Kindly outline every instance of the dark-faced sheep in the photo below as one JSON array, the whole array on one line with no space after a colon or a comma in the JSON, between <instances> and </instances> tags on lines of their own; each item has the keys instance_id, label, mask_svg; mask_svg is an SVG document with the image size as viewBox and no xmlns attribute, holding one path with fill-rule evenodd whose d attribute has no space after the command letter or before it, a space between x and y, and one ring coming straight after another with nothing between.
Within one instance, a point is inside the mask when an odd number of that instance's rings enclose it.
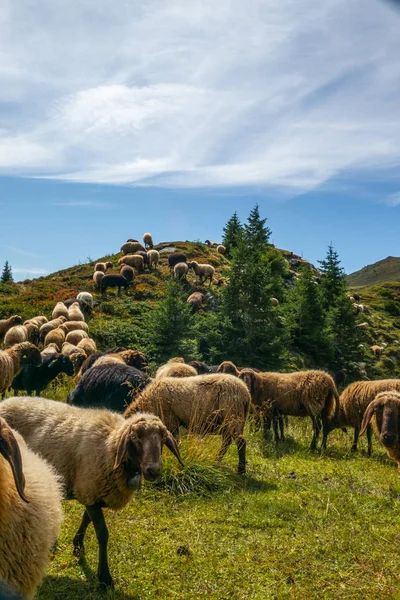
<instances>
[{"instance_id":1,"label":"dark-faced sheep","mask_svg":"<svg viewBox=\"0 0 400 600\"><path fill-rule=\"evenodd\" d=\"M23 366L19 374L13 380L11 386L16 397L19 391L26 390L30 397L34 391L38 396L59 374L64 373L69 376L74 375L74 366L70 359L62 354L55 354L57 355L45 358L39 366L27 365Z\"/></svg>"},{"instance_id":2,"label":"dark-faced sheep","mask_svg":"<svg viewBox=\"0 0 400 600\"><path fill-rule=\"evenodd\" d=\"M206 374L213 374L217 373L219 365L208 365L200 361L190 361L188 364L196 369L196 370L199 375Z\"/></svg>"},{"instance_id":3,"label":"dark-faced sheep","mask_svg":"<svg viewBox=\"0 0 400 600\"><path fill-rule=\"evenodd\" d=\"M41 364L41 358L40 351L34 345L29 342L22 342L4 350L0 350L0 395L4 397L5 392L11 385L14 378L21 370L26 365L37 366Z\"/></svg>"},{"instance_id":4,"label":"dark-faced sheep","mask_svg":"<svg viewBox=\"0 0 400 600\"><path fill-rule=\"evenodd\" d=\"M133 283L135 276L134 271L132 267L127 265L124 265L120 270L120 275L124 277L129 283Z\"/></svg>"},{"instance_id":5,"label":"dark-faced sheep","mask_svg":"<svg viewBox=\"0 0 400 600\"><path fill-rule=\"evenodd\" d=\"M372 402L368 406L365 412L361 426L360 436L361 436L370 425L371 419L375 432L386 449L388 456L398 463L398 468L400 468L400 448L399 429L400 407L400 394L395 391L386 391L378 394Z\"/></svg>"},{"instance_id":6,"label":"dark-faced sheep","mask_svg":"<svg viewBox=\"0 0 400 600\"><path fill-rule=\"evenodd\" d=\"M100 262L96 263L95 268L95 272L98 271L100 271L106 273L106 272L108 269L113 267L113 266L112 262L108 261L109 262Z\"/></svg>"},{"instance_id":7,"label":"dark-faced sheep","mask_svg":"<svg viewBox=\"0 0 400 600\"><path fill-rule=\"evenodd\" d=\"M110 274L104 276L101 282L101 293L105 293L108 287L118 287L118 295L123 287L127 292L129 286L129 282L126 278L121 275Z\"/></svg>"},{"instance_id":8,"label":"dark-faced sheep","mask_svg":"<svg viewBox=\"0 0 400 600\"><path fill-rule=\"evenodd\" d=\"M129 350L123 347L115 347L102 352L96 352L86 359L82 367L81 373L84 373L95 364L97 360L103 356L118 354L121 362L133 367L142 371L146 371L148 365L147 360L144 354L137 350Z\"/></svg>"},{"instance_id":9,"label":"dark-faced sheep","mask_svg":"<svg viewBox=\"0 0 400 600\"><path fill-rule=\"evenodd\" d=\"M168 258L168 262L170 271L173 271L174 267L179 263L185 263L187 262L187 258L185 254L181 253L171 253Z\"/></svg>"},{"instance_id":10,"label":"dark-faced sheep","mask_svg":"<svg viewBox=\"0 0 400 600\"><path fill-rule=\"evenodd\" d=\"M143 241L146 248L147 249L152 249L154 244L153 245L153 241L151 233L145 233L143 236Z\"/></svg>"}]
</instances>

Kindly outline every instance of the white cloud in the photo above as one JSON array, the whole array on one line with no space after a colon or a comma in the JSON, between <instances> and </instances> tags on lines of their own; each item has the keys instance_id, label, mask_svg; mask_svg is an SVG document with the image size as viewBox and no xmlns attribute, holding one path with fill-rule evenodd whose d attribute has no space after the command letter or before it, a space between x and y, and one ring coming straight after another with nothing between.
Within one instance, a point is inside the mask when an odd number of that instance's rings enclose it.
<instances>
[{"instance_id":1,"label":"white cloud","mask_svg":"<svg viewBox=\"0 0 400 600\"><path fill-rule=\"evenodd\" d=\"M400 206L400 192L399 192L391 194L388 198L387 197L386 204L388 204L388 205L393 207L397 206Z\"/></svg>"},{"instance_id":2,"label":"white cloud","mask_svg":"<svg viewBox=\"0 0 400 600\"><path fill-rule=\"evenodd\" d=\"M48 273L48 271L44 269L38 268L30 268L20 267L14 268L13 266L12 270L14 274L15 273L30 275L43 275Z\"/></svg>"},{"instance_id":3,"label":"white cloud","mask_svg":"<svg viewBox=\"0 0 400 600\"><path fill-rule=\"evenodd\" d=\"M16 254L32 258L44 258L44 256L39 254L28 251L22 248L11 245L1 245L0 247L8 250Z\"/></svg>"},{"instance_id":4,"label":"white cloud","mask_svg":"<svg viewBox=\"0 0 400 600\"><path fill-rule=\"evenodd\" d=\"M120 3L100 0L92 5L73 0L66 5L43 0L34 6L27 0L7 1L0 12L1 34L0 49L0 173L99 183L176 186L271 185L294 191L310 190L343 173L361 172L365 175L400 164L400 111L398 101L400 38L400 13L383 0L325 0L303 0L300 4L289 0L230 0L210 1L181 0Z\"/></svg>"},{"instance_id":5,"label":"white cloud","mask_svg":"<svg viewBox=\"0 0 400 600\"><path fill-rule=\"evenodd\" d=\"M71 200L69 201L65 201L53 202L53 206L70 207L72 208L77 207L83 207L109 209L113 209L118 205L109 203L87 200Z\"/></svg>"}]
</instances>

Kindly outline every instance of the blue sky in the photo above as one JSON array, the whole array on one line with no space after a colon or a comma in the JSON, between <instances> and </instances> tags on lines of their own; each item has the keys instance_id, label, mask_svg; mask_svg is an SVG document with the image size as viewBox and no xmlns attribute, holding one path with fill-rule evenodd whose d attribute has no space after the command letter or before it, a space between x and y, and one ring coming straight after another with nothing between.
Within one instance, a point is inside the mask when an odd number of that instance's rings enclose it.
<instances>
[{"instance_id":1,"label":"blue sky","mask_svg":"<svg viewBox=\"0 0 400 600\"><path fill-rule=\"evenodd\" d=\"M220 238L223 225L236 209L243 220L256 202L268 218L275 244L302 254L313 263L324 255L328 243L332 240L348 273L388 255L398 255L398 229L400 221L400 35L400 10L385 0L301 0L247 0L184 0L132 2L74 0L64 3L3 0L0 10L0 200L3 218L0 242L0 262L9 259L17 279L43 274L118 250L127 237L137 237L150 230L156 240Z\"/></svg>"}]
</instances>

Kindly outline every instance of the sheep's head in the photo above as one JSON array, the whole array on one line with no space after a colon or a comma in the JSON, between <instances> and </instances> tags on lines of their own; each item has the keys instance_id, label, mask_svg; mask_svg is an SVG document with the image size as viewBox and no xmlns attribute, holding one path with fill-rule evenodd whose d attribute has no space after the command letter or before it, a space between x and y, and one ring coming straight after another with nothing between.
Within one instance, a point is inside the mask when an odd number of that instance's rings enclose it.
<instances>
[{"instance_id":1,"label":"sheep's head","mask_svg":"<svg viewBox=\"0 0 400 600\"><path fill-rule=\"evenodd\" d=\"M235 376L239 376L239 372L235 365L230 361L223 361L219 366L217 370L217 373L222 373L231 374Z\"/></svg>"},{"instance_id":2,"label":"sheep's head","mask_svg":"<svg viewBox=\"0 0 400 600\"><path fill-rule=\"evenodd\" d=\"M378 394L372 403L371 402L365 411L361 427L360 435L364 433L372 418L375 417L375 419L381 442L387 448L392 448L395 444L399 443L399 426L400 404L400 394L394 391L386 391Z\"/></svg>"},{"instance_id":3,"label":"sheep's head","mask_svg":"<svg viewBox=\"0 0 400 600\"><path fill-rule=\"evenodd\" d=\"M134 367L140 370L145 371L148 365L147 360L143 353L139 351L135 350L126 350L118 353L122 354L122 358L127 365Z\"/></svg>"},{"instance_id":4,"label":"sheep's head","mask_svg":"<svg viewBox=\"0 0 400 600\"><path fill-rule=\"evenodd\" d=\"M21 366L29 364L30 365L37 366L41 364L41 355L39 349L33 344L29 342L23 342L17 345L13 348L16 348L18 352Z\"/></svg>"},{"instance_id":5,"label":"sheep's head","mask_svg":"<svg viewBox=\"0 0 400 600\"><path fill-rule=\"evenodd\" d=\"M192 261L188 263L188 267L189 269L193 269L195 271L198 266L199 266L197 262L198 261Z\"/></svg>"},{"instance_id":6,"label":"sheep's head","mask_svg":"<svg viewBox=\"0 0 400 600\"><path fill-rule=\"evenodd\" d=\"M21 325L22 323L22 317L18 315L17 315L10 317L10 325L14 326Z\"/></svg>"},{"instance_id":7,"label":"sheep's head","mask_svg":"<svg viewBox=\"0 0 400 600\"><path fill-rule=\"evenodd\" d=\"M257 374L251 369L242 369L239 374L239 378L244 381L252 397L258 390L260 388Z\"/></svg>"},{"instance_id":8,"label":"sheep's head","mask_svg":"<svg viewBox=\"0 0 400 600\"><path fill-rule=\"evenodd\" d=\"M146 480L155 481L161 474L163 443L174 454L181 465L183 465L176 441L159 418L149 414L139 413L127 421L121 434L118 446L114 465L114 469L118 469L122 464L128 477L128 484L131 489L137 489L140 485L142 475Z\"/></svg>"},{"instance_id":9,"label":"sheep's head","mask_svg":"<svg viewBox=\"0 0 400 600\"><path fill-rule=\"evenodd\" d=\"M113 263L109 261L107 263L106 261L105 267L106 265L106 269L112 268L113 267Z\"/></svg>"},{"instance_id":10,"label":"sheep's head","mask_svg":"<svg viewBox=\"0 0 400 600\"><path fill-rule=\"evenodd\" d=\"M9 464L10 465L17 491L20 497L23 501L28 503L28 501L24 494L25 484L25 480L22 467L22 462L20 450L16 439L11 429L3 418L0 418L0 453Z\"/></svg>"}]
</instances>

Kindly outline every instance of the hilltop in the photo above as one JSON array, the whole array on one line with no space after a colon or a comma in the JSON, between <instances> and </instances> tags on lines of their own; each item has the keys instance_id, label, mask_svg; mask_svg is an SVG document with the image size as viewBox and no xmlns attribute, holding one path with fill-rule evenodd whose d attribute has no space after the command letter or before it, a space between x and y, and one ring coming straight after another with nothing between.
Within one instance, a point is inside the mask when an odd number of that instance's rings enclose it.
<instances>
[{"instance_id":1,"label":"hilltop","mask_svg":"<svg viewBox=\"0 0 400 600\"><path fill-rule=\"evenodd\" d=\"M357 271L347 276L348 285L352 288L358 288L376 285L388 282L395 282L400 281L400 258L390 256L371 265L368 265Z\"/></svg>"}]
</instances>

